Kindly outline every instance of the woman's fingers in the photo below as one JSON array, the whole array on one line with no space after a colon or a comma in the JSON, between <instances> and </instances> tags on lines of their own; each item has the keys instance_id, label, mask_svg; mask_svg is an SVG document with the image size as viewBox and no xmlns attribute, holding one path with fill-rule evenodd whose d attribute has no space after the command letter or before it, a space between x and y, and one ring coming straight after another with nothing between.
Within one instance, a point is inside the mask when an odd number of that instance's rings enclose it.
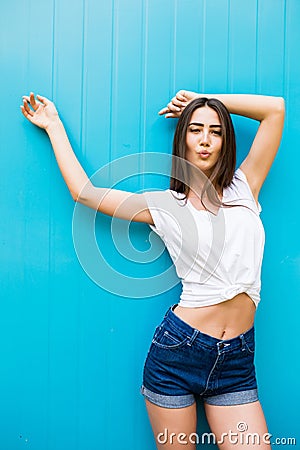
<instances>
[{"instance_id":1,"label":"woman's fingers","mask_svg":"<svg viewBox=\"0 0 300 450\"><path fill-rule=\"evenodd\" d=\"M177 118L180 116L177 114L172 113L168 113L164 116L167 118Z\"/></svg>"},{"instance_id":2,"label":"woman's fingers","mask_svg":"<svg viewBox=\"0 0 300 450\"><path fill-rule=\"evenodd\" d=\"M39 95L36 96L39 101L44 105L47 106L49 103L49 99L48 99L45 97L43 97Z\"/></svg>"},{"instance_id":3,"label":"woman's fingers","mask_svg":"<svg viewBox=\"0 0 300 450\"><path fill-rule=\"evenodd\" d=\"M30 107L29 105L31 105L30 97L28 96L24 96L22 97L23 99L23 106L27 113L33 116L34 112Z\"/></svg>"},{"instance_id":4,"label":"woman's fingers","mask_svg":"<svg viewBox=\"0 0 300 450\"><path fill-rule=\"evenodd\" d=\"M166 118L177 118L179 117L181 113L177 112L176 113L172 112L166 107L167 108L163 108L160 112L159 110L159 115L165 115Z\"/></svg>"},{"instance_id":5,"label":"woman's fingers","mask_svg":"<svg viewBox=\"0 0 300 450\"><path fill-rule=\"evenodd\" d=\"M174 107L172 109L168 107L166 107L161 110L160 110L158 114L161 115L165 115L166 118L178 118L180 115L183 109L175 107L177 108L175 110Z\"/></svg>"},{"instance_id":6,"label":"woman's fingers","mask_svg":"<svg viewBox=\"0 0 300 450\"><path fill-rule=\"evenodd\" d=\"M187 99L186 92L183 90L181 90L177 92L176 97L179 100L183 102L187 102L188 98Z\"/></svg>"},{"instance_id":7,"label":"woman's fingers","mask_svg":"<svg viewBox=\"0 0 300 450\"><path fill-rule=\"evenodd\" d=\"M29 100L23 98L23 105L24 109L28 115L33 116L34 112L30 109L28 102Z\"/></svg>"},{"instance_id":8,"label":"woman's fingers","mask_svg":"<svg viewBox=\"0 0 300 450\"><path fill-rule=\"evenodd\" d=\"M33 92L31 92L29 97L30 99L30 103L32 107L34 110L35 111L37 110L39 105L36 102L35 97Z\"/></svg>"},{"instance_id":9,"label":"woman's fingers","mask_svg":"<svg viewBox=\"0 0 300 450\"><path fill-rule=\"evenodd\" d=\"M24 116L30 121L31 121L32 117L33 116L29 113L28 112L25 108L24 105L21 105L20 108Z\"/></svg>"},{"instance_id":10,"label":"woman's fingers","mask_svg":"<svg viewBox=\"0 0 300 450\"><path fill-rule=\"evenodd\" d=\"M187 100L183 95L177 94L176 97L177 100L185 104L188 104L186 103L187 101Z\"/></svg>"},{"instance_id":11,"label":"woman's fingers","mask_svg":"<svg viewBox=\"0 0 300 450\"><path fill-rule=\"evenodd\" d=\"M181 107L176 105L173 101L173 98L167 105L167 107L170 111L175 112L179 112L181 111Z\"/></svg>"},{"instance_id":12,"label":"woman's fingers","mask_svg":"<svg viewBox=\"0 0 300 450\"><path fill-rule=\"evenodd\" d=\"M164 108L159 111L159 115L163 115L165 114L172 113L172 115L166 115L166 117L178 117L178 115L180 115L182 111L186 106L187 105L186 101L183 101L179 99L176 97L175 97L168 103L167 107Z\"/></svg>"},{"instance_id":13,"label":"woman's fingers","mask_svg":"<svg viewBox=\"0 0 300 450\"><path fill-rule=\"evenodd\" d=\"M158 114L160 115L164 115L165 114L169 111L167 107L166 107L162 109L161 109Z\"/></svg>"},{"instance_id":14,"label":"woman's fingers","mask_svg":"<svg viewBox=\"0 0 300 450\"><path fill-rule=\"evenodd\" d=\"M185 98L184 100L184 97L177 95L171 100L171 102L172 104L178 107L183 108L187 105L187 102Z\"/></svg>"},{"instance_id":15,"label":"woman's fingers","mask_svg":"<svg viewBox=\"0 0 300 450\"><path fill-rule=\"evenodd\" d=\"M24 95L22 98L28 103L26 104L30 104L34 111L38 111L36 110L41 106L46 106L49 104L49 100L45 97L39 96L41 95L36 95L36 97L39 101L40 102L36 102L35 96L33 92L31 92L29 96ZM29 109L29 106L28 107ZM28 109L27 110L28 112Z\"/></svg>"},{"instance_id":16,"label":"woman's fingers","mask_svg":"<svg viewBox=\"0 0 300 450\"><path fill-rule=\"evenodd\" d=\"M190 99L187 92L183 90L179 90L176 94L167 105L166 107L160 110L158 114L161 115L166 115L164 116L168 118L171 117L178 118L181 114L183 110L188 104L190 100Z\"/></svg>"}]
</instances>

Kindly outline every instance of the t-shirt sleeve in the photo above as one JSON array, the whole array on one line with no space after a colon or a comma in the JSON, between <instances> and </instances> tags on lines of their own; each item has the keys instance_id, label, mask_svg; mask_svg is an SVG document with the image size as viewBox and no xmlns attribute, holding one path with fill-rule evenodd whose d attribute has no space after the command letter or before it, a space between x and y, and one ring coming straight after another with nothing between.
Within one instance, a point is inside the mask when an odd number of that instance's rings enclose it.
<instances>
[{"instance_id":1,"label":"t-shirt sleeve","mask_svg":"<svg viewBox=\"0 0 300 450\"><path fill-rule=\"evenodd\" d=\"M245 197L249 201L248 204L249 207L259 214L261 213L262 209L261 205L258 201L258 205L256 202L246 176L244 172L239 168L235 171L235 177L239 182L239 190Z\"/></svg>"},{"instance_id":2,"label":"t-shirt sleeve","mask_svg":"<svg viewBox=\"0 0 300 450\"><path fill-rule=\"evenodd\" d=\"M146 200L148 208L153 219L154 225L150 224L149 225L152 230L164 240L166 236L167 232L168 226L170 226L168 219L169 215L166 206L169 196L168 190L164 191L152 191L144 192L143 194Z\"/></svg>"}]
</instances>

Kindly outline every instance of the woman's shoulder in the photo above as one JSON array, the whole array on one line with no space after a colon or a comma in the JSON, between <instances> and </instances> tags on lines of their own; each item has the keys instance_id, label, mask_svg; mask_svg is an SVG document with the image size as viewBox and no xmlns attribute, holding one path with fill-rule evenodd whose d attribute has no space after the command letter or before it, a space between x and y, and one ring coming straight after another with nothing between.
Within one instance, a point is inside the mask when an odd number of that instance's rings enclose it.
<instances>
[{"instance_id":1,"label":"woman's shoulder","mask_svg":"<svg viewBox=\"0 0 300 450\"><path fill-rule=\"evenodd\" d=\"M181 194L175 191L168 188L169 189L155 190L147 191L143 192L143 196L144 195L149 206L165 207L169 206L170 208L173 204L180 203L182 203L177 201L179 200L183 200L185 198L184 194Z\"/></svg>"},{"instance_id":2,"label":"woman's shoulder","mask_svg":"<svg viewBox=\"0 0 300 450\"><path fill-rule=\"evenodd\" d=\"M172 195L172 197L178 200L184 200L186 199L186 195L183 193L181 193L171 189L168 189L170 195Z\"/></svg>"}]
</instances>

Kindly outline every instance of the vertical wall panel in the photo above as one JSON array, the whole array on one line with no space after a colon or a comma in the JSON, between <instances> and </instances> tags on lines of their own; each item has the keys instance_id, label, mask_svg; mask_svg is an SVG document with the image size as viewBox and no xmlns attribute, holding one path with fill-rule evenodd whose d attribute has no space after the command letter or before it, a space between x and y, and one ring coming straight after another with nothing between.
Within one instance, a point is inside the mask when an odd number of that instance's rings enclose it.
<instances>
[{"instance_id":1,"label":"vertical wall panel","mask_svg":"<svg viewBox=\"0 0 300 450\"><path fill-rule=\"evenodd\" d=\"M296 437L298 441L298 406L296 345L299 290L299 219L297 199L300 78L299 37L300 3L296 0L142 0L80 0L22 1L12 0L1 6L2 23L0 31L2 97L0 129L1 139L0 305L1 360L0 411L1 449L15 450L27 447L33 450L152 450L155 446L143 399L139 392L143 365L154 329L168 306L178 300L180 285L152 298L138 299L130 297L132 277L148 278L167 269L172 262L165 251L156 261L146 264L131 260L126 252L127 223L97 214L95 233L105 260L113 268L128 277L128 289L120 296L94 283L77 258L72 237L73 202L66 188L45 133L26 122L19 112L20 97L31 90L54 99L78 158L90 176L107 163L128 155L153 152L170 154L176 122L159 117L157 113L180 88L204 92L243 92L285 96L287 118L281 147L260 195L262 217L267 234L262 280L262 300L256 317L257 347L256 361L260 394L270 431L275 437ZM138 175L123 180L117 169L110 169L95 178L99 186L109 186L115 178L118 188L135 192L145 189L165 189L169 179L158 174L143 174L146 164L138 159L132 164ZM238 148L238 163L246 156L257 128L255 121L234 116ZM131 245L140 253L159 246L159 239L149 235L149 226L135 223L130 226ZM198 432L209 431L200 403ZM95 261L100 278L104 262ZM113 237L118 237L126 254L115 243Z\"/></svg>"},{"instance_id":2,"label":"vertical wall panel","mask_svg":"<svg viewBox=\"0 0 300 450\"><path fill-rule=\"evenodd\" d=\"M178 89L185 89L188 85L190 90L198 91L202 85L202 78L201 80L202 68L200 62L202 58L203 48L203 37L204 29L201 25L204 13L204 2L200 2L196 7L194 0L187 0L185 1L177 1L177 12L175 20L176 31L175 36L175 47L176 65L173 70L175 81L174 91L169 94L173 95ZM167 91L162 98L168 100Z\"/></svg>"},{"instance_id":3,"label":"vertical wall panel","mask_svg":"<svg viewBox=\"0 0 300 450\"><path fill-rule=\"evenodd\" d=\"M241 92L246 89L249 93L254 92L255 88L256 62L256 49L257 25L256 21L257 17L257 0L249 0L242 3L237 0L231 0L229 14L229 62L228 66L229 88L232 92Z\"/></svg>"},{"instance_id":4,"label":"vertical wall panel","mask_svg":"<svg viewBox=\"0 0 300 450\"><path fill-rule=\"evenodd\" d=\"M205 42L204 53L201 65L202 69L201 73L203 78L203 85L202 86L203 92L225 92L228 88L228 67L230 51L229 46L229 10L229 1L219 0L214 2L206 1L205 13L203 27L205 30Z\"/></svg>"},{"instance_id":5,"label":"vertical wall panel","mask_svg":"<svg viewBox=\"0 0 300 450\"><path fill-rule=\"evenodd\" d=\"M79 416L78 447L83 448L87 447L92 450L99 448L100 442L108 442L109 434L110 418L108 414L110 399L109 395L103 395L103 385L107 389L109 381L110 354L115 351L111 346L111 310L112 302L109 294L91 282L87 282L87 276L81 267L80 286L80 294L81 303L80 316L80 338L79 391L78 408L77 412ZM95 0L85 2L85 22L83 56L84 62L83 69L82 98L83 107L82 126L82 152L84 164L89 175L93 175L96 170L110 161L111 157L110 151L112 138L111 134L112 112L111 102L112 94L112 80L116 70L113 65L114 37L114 2L99 2ZM110 240L109 221L107 217L99 217L98 221L101 229L103 244ZM100 326L95 317L102 317Z\"/></svg>"},{"instance_id":6,"label":"vertical wall panel","mask_svg":"<svg viewBox=\"0 0 300 450\"><path fill-rule=\"evenodd\" d=\"M5 264L1 265L1 284L8 282L7 289L1 287L1 298L6 306L5 313L1 315L3 322L3 342L7 343L4 347L8 352L2 372L10 387L6 389L7 383L1 383L6 400L1 402L4 415L1 421L1 435L6 429L6 438L2 445L6 448L13 448L26 442L46 442L48 429L47 418L48 370L48 312L47 308L49 269L48 253L49 241L49 180L45 173L49 174L49 153L45 147L46 140L44 135L36 130L15 126L15 114L21 103L21 95L34 88L45 92L51 82L51 65L52 43L52 4L31 6L30 2L12 2L6 7L8 15L2 16L1 26L2 32L1 38L2 86L8 90L5 109L6 120L2 122L1 136L8 136L1 144L1 152L4 156L3 173L7 179L1 192L6 192L4 223L7 234L4 250ZM36 28L43 14L50 19L43 22L43 34Z\"/></svg>"},{"instance_id":7,"label":"vertical wall panel","mask_svg":"<svg viewBox=\"0 0 300 450\"><path fill-rule=\"evenodd\" d=\"M286 2L267 2L258 2L257 45L257 91L271 96L275 91L279 94L284 95L284 85L285 63L285 26Z\"/></svg>"},{"instance_id":8,"label":"vertical wall panel","mask_svg":"<svg viewBox=\"0 0 300 450\"><path fill-rule=\"evenodd\" d=\"M70 222L73 206L69 192L64 191L64 195L60 195L54 188L51 193L52 212L51 225L52 230L50 247L51 269L51 278L49 316L49 375L50 379L49 400L49 422L50 426L49 441L49 447L61 449L68 447L78 449L79 413L78 405L79 399L79 368L80 358L78 340L80 333L80 316L81 300L78 295L79 281L76 275L80 268L74 266L75 257L72 240ZM64 110L72 109L72 114L67 119L63 112L62 117L65 122L67 130L71 130L70 137L74 143L75 150L80 158L81 154L80 144L81 140L82 112L83 62L85 11L83 1L78 1L72 4L72 13L70 9L70 5L65 2L55 1L54 18L53 79L53 97ZM51 172L53 183L57 187L64 184L62 177L57 171L53 159ZM68 422L64 420L68 414ZM64 222L58 219L64 217Z\"/></svg>"}]
</instances>

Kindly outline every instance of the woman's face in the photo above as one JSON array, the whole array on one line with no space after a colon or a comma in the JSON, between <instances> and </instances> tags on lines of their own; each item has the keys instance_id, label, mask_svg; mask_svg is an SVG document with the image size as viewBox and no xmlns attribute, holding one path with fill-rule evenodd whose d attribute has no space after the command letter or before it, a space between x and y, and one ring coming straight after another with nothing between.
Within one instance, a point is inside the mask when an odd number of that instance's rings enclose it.
<instances>
[{"instance_id":1,"label":"woman's face","mask_svg":"<svg viewBox=\"0 0 300 450\"><path fill-rule=\"evenodd\" d=\"M219 157L222 146L222 134L221 123L217 112L208 106L197 108L193 113L187 130L186 139L186 153L185 158L197 167L208 177L209 177Z\"/></svg>"}]
</instances>

